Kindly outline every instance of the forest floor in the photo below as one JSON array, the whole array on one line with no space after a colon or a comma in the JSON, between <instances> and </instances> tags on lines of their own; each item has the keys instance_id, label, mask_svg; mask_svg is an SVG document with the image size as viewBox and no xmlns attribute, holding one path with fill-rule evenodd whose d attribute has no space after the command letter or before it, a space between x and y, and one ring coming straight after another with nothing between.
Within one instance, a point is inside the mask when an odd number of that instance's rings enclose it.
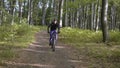
<instances>
[{"instance_id":1,"label":"forest floor","mask_svg":"<svg viewBox=\"0 0 120 68\"><path fill-rule=\"evenodd\" d=\"M63 43L58 40L56 47L56 51L54 53L51 48L48 44L50 43L48 42L49 36L46 31L42 31L40 32L39 32L35 34L35 38L36 40L31 44L30 44L28 48L18 49L15 50L18 54L19 57L16 58L9 61L5 61L4 65L1 67L0 68L88 68L88 64L87 57L83 56L79 54L79 50L78 50L75 48L71 46L67 46L69 45Z\"/></svg>"}]
</instances>

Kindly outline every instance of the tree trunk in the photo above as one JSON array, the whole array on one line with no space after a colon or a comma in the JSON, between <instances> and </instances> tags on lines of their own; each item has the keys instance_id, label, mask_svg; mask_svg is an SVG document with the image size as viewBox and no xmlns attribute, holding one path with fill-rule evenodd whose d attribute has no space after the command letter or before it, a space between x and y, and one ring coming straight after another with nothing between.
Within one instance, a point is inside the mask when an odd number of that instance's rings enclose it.
<instances>
[{"instance_id":1,"label":"tree trunk","mask_svg":"<svg viewBox=\"0 0 120 68\"><path fill-rule=\"evenodd\" d=\"M109 39L107 38L109 38L108 33L108 29L107 16L108 4L108 0L102 0L102 7L101 20L102 28L103 38L103 42L108 42Z\"/></svg>"},{"instance_id":2,"label":"tree trunk","mask_svg":"<svg viewBox=\"0 0 120 68\"><path fill-rule=\"evenodd\" d=\"M26 10L26 0L24 0L24 4L23 11L23 17L26 17L26 13L27 15Z\"/></svg>"},{"instance_id":3,"label":"tree trunk","mask_svg":"<svg viewBox=\"0 0 120 68\"><path fill-rule=\"evenodd\" d=\"M19 1L19 21L21 24L22 14L22 3L23 2Z\"/></svg>"},{"instance_id":4,"label":"tree trunk","mask_svg":"<svg viewBox=\"0 0 120 68\"><path fill-rule=\"evenodd\" d=\"M98 0L97 13L97 21L95 31L97 32L99 28L100 16L100 4L99 0Z\"/></svg>"},{"instance_id":5,"label":"tree trunk","mask_svg":"<svg viewBox=\"0 0 120 68\"><path fill-rule=\"evenodd\" d=\"M14 23L15 10L15 8L16 0L12 0L11 2L10 0L10 9L11 7L10 12L12 16L11 25L15 24Z\"/></svg>"},{"instance_id":6,"label":"tree trunk","mask_svg":"<svg viewBox=\"0 0 120 68\"><path fill-rule=\"evenodd\" d=\"M90 30L93 30L93 26L94 20L94 3L92 3L91 8L91 21Z\"/></svg>"},{"instance_id":7,"label":"tree trunk","mask_svg":"<svg viewBox=\"0 0 120 68\"><path fill-rule=\"evenodd\" d=\"M4 11L0 10L0 26L2 23L3 12ZM0 9L3 9L3 4L4 0L1 0L0 3L0 7L1 5Z\"/></svg>"},{"instance_id":8,"label":"tree trunk","mask_svg":"<svg viewBox=\"0 0 120 68\"><path fill-rule=\"evenodd\" d=\"M58 14L58 11L57 10L58 6L56 0L53 0L53 17L56 18Z\"/></svg>"},{"instance_id":9,"label":"tree trunk","mask_svg":"<svg viewBox=\"0 0 120 68\"><path fill-rule=\"evenodd\" d=\"M95 2L94 11L94 18L93 29L95 30L97 19L97 4Z\"/></svg>"},{"instance_id":10,"label":"tree trunk","mask_svg":"<svg viewBox=\"0 0 120 68\"><path fill-rule=\"evenodd\" d=\"M79 14L80 9L77 9L76 14L76 26L77 28L79 24L77 23L79 23L79 19L80 13Z\"/></svg>"},{"instance_id":11,"label":"tree trunk","mask_svg":"<svg viewBox=\"0 0 120 68\"><path fill-rule=\"evenodd\" d=\"M81 29L84 29L84 5L82 8L82 14L81 17L82 15L81 20Z\"/></svg>"},{"instance_id":12,"label":"tree trunk","mask_svg":"<svg viewBox=\"0 0 120 68\"><path fill-rule=\"evenodd\" d=\"M60 3L59 8L59 22L61 28L62 26L62 22L63 14L63 10L64 0L60 0L60 1L59 5Z\"/></svg>"},{"instance_id":13,"label":"tree trunk","mask_svg":"<svg viewBox=\"0 0 120 68\"><path fill-rule=\"evenodd\" d=\"M28 16L27 14L28 24L30 24L29 20L30 22L30 0L28 0L27 6L28 10L27 9L28 13L27 12Z\"/></svg>"},{"instance_id":14,"label":"tree trunk","mask_svg":"<svg viewBox=\"0 0 120 68\"><path fill-rule=\"evenodd\" d=\"M28 23L32 25L33 24L32 21L32 0L28 0Z\"/></svg>"},{"instance_id":15,"label":"tree trunk","mask_svg":"<svg viewBox=\"0 0 120 68\"><path fill-rule=\"evenodd\" d=\"M0 26L2 23L2 11L0 11Z\"/></svg>"},{"instance_id":16,"label":"tree trunk","mask_svg":"<svg viewBox=\"0 0 120 68\"><path fill-rule=\"evenodd\" d=\"M81 24L82 22L82 7L80 6L79 14L80 12L79 19L79 26L78 24L79 28L82 28Z\"/></svg>"},{"instance_id":17,"label":"tree trunk","mask_svg":"<svg viewBox=\"0 0 120 68\"><path fill-rule=\"evenodd\" d=\"M115 22L116 18L115 20L116 15L115 17L116 13L115 15L115 9L114 4L111 8L111 22L110 26L111 24L110 28L111 30L115 30L116 26L115 28L116 24L116 20Z\"/></svg>"},{"instance_id":18,"label":"tree trunk","mask_svg":"<svg viewBox=\"0 0 120 68\"><path fill-rule=\"evenodd\" d=\"M68 26L68 13L67 2L69 1L65 0L65 9L66 7L65 12L65 26Z\"/></svg>"},{"instance_id":19,"label":"tree trunk","mask_svg":"<svg viewBox=\"0 0 120 68\"><path fill-rule=\"evenodd\" d=\"M89 16L89 12L88 14L89 9L89 5L86 5L86 22L85 20L86 25L85 23L86 27L85 25L86 29L88 29L88 25L89 21L88 23Z\"/></svg>"},{"instance_id":20,"label":"tree trunk","mask_svg":"<svg viewBox=\"0 0 120 68\"><path fill-rule=\"evenodd\" d=\"M84 19L83 24L84 22L83 28L86 29L86 6L84 6Z\"/></svg>"},{"instance_id":21,"label":"tree trunk","mask_svg":"<svg viewBox=\"0 0 120 68\"><path fill-rule=\"evenodd\" d=\"M48 12L49 10L49 23L52 22L52 8L54 0L53 2L53 0L49 0L49 5L48 10L49 8ZM47 24L48 24L48 23L47 22Z\"/></svg>"},{"instance_id":22,"label":"tree trunk","mask_svg":"<svg viewBox=\"0 0 120 68\"><path fill-rule=\"evenodd\" d=\"M42 25L45 25L45 20L47 7L46 6L46 2L47 1L43 0L42 13L43 13L42 18Z\"/></svg>"}]
</instances>

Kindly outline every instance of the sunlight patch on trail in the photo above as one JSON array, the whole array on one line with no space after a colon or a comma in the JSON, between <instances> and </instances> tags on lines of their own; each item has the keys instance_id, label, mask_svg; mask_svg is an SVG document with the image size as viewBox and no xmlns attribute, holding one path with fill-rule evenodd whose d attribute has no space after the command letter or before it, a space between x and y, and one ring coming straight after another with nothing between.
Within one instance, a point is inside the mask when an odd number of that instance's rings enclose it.
<instances>
[{"instance_id":1,"label":"sunlight patch on trail","mask_svg":"<svg viewBox=\"0 0 120 68\"><path fill-rule=\"evenodd\" d=\"M79 63L83 61L78 60L67 60L70 62L75 63Z\"/></svg>"},{"instance_id":2,"label":"sunlight patch on trail","mask_svg":"<svg viewBox=\"0 0 120 68\"><path fill-rule=\"evenodd\" d=\"M38 43L33 43L29 45L31 46L29 47L49 47Z\"/></svg>"},{"instance_id":3,"label":"sunlight patch on trail","mask_svg":"<svg viewBox=\"0 0 120 68\"><path fill-rule=\"evenodd\" d=\"M66 47L60 46L56 46L56 48L61 49L65 48Z\"/></svg>"},{"instance_id":4,"label":"sunlight patch on trail","mask_svg":"<svg viewBox=\"0 0 120 68\"><path fill-rule=\"evenodd\" d=\"M30 49L23 49L23 50L31 52L42 53L48 53L48 51L43 51Z\"/></svg>"},{"instance_id":5,"label":"sunlight patch on trail","mask_svg":"<svg viewBox=\"0 0 120 68\"><path fill-rule=\"evenodd\" d=\"M5 62L5 64L17 66L25 66L38 67L51 68L55 68L55 65L49 65L36 63L31 64L33 63L22 63L10 62Z\"/></svg>"}]
</instances>

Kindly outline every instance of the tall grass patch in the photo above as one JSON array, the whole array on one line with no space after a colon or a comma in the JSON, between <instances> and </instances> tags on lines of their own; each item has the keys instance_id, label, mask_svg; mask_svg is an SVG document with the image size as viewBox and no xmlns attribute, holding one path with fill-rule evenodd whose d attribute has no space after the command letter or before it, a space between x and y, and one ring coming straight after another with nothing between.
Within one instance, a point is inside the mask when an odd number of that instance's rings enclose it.
<instances>
[{"instance_id":1,"label":"tall grass patch","mask_svg":"<svg viewBox=\"0 0 120 68\"><path fill-rule=\"evenodd\" d=\"M114 44L118 44L119 46L120 42L120 32L118 31L110 31L110 35L109 33L110 38L110 42Z\"/></svg>"},{"instance_id":2,"label":"tall grass patch","mask_svg":"<svg viewBox=\"0 0 120 68\"><path fill-rule=\"evenodd\" d=\"M102 40L101 36L101 32L100 31L96 32L88 30L87 30L73 29L69 27L65 27L67 28L62 28L61 31L61 37L65 39L61 39L67 42L75 43L84 42L101 42L101 38Z\"/></svg>"}]
</instances>

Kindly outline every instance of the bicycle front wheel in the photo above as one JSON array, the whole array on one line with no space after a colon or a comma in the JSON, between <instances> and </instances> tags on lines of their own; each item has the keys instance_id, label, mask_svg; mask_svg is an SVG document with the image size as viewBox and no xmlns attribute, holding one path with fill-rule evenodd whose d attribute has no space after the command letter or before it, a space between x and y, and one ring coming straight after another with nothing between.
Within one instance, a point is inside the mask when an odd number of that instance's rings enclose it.
<instances>
[{"instance_id":1,"label":"bicycle front wheel","mask_svg":"<svg viewBox=\"0 0 120 68\"><path fill-rule=\"evenodd\" d=\"M55 38L53 38L52 43L52 51L55 51Z\"/></svg>"}]
</instances>

